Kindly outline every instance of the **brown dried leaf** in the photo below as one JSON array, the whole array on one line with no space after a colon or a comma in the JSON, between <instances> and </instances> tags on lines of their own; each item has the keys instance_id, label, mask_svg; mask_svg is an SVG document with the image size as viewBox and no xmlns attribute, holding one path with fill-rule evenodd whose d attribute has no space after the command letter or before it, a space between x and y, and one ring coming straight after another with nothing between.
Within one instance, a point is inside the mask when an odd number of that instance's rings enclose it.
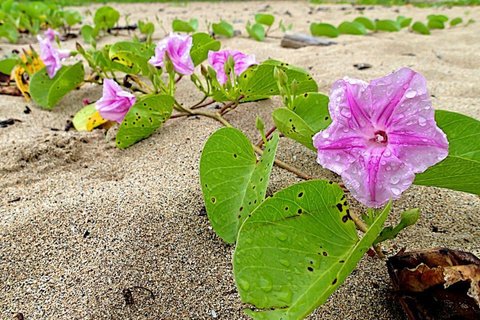
<instances>
[{"instance_id":1,"label":"brown dried leaf","mask_svg":"<svg viewBox=\"0 0 480 320\"><path fill-rule=\"evenodd\" d=\"M387 265L394 287L398 292L399 300L409 319L413 320L428 319L480 319L480 260L471 253L441 248L434 249L405 252L401 251L396 256L389 258Z\"/></svg>"}]
</instances>

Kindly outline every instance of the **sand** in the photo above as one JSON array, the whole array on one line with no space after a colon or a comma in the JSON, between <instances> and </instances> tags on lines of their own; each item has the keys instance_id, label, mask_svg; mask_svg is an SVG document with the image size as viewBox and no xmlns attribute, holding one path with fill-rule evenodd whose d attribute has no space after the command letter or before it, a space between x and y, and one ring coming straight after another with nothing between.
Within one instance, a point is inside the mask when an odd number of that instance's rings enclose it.
<instances>
[{"instance_id":1,"label":"sand","mask_svg":"<svg viewBox=\"0 0 480 320\"><path fill-rule=\"evenodd\" d=\"M220 125L209 119L179 119L170 121L150 138L124 151L114 149L113 133L96 130L90 133L63 130L66 123L81 107L82 98L97 99L101 93L100 87L86 86L80 90L73 92L52 112L44 111L18 97L0 96L0 119L15 118L22 121L7 128L0 128L0 319L11 319L16 312L30 319L246 319L233 281L231 259L234 247L225 244L214 233L202 208L203 202L198 180L198 163L203 144ZM271 57L310 69L322 92L327 92L333 81L346 75L367 80L384 75L402 66L412 67L427 78L434 105L438 108L460 112L480 119L479 23L433 33L430 37L404 31L393 34L383 33L366 36L343 36L334 40L339 44L328 47L309 47L296 50L280 48L278 38L270 38L261 43L242 37L222 41L224 46L256 54L258 61ZM418 224L400 235L395 243L387 243L385 248L391 254L403 247L410 249L444 246L480 254L480 199L474 195L435 188L412 186L395 205L390 221L394 221L402 210L419 206L423 212ZM351 6L313 6L306 2L271 2L266 2L192 3L185 6L170 4L136 4L114 5L132 21L156 14L166 27L173 18L197 17L203 30L206 21L229 20L245 34L243 26L259 9L265 9L288 23L293 22L295 31L306 32L311 21L339 22L359 15ZM340 289L308 319L405 319L396 302L384 264L380 259L365 257ZM422 9L407 7L375 8L364 11L370 18L393 18L400 14L421 19L434 12L480 21L480 8ZM270 112L280 103L276 99L243 105L226 118L256 140L254 120L258 114L271 126ZM315 164L315 154L299 145L283 138L278 157L320 178L338 179ZM274 167L269 192L273 192L300 180L288 172ZM181 82L177 98L189 106L199 99L187 82ZM352 66L356 63L371 63L373 68L359 71ZM14 47L2 43L0 54L4 54ZM158 27L155 35L159 40L165 33ZM100 43L114 42L113 37L106 37ZM33 109L30 114L23 113L27 104ZM65 45L72 48L75 42L71 41ZM275 31L273 35L280 38L281 32Z\"/></svg>"}]
</instances>

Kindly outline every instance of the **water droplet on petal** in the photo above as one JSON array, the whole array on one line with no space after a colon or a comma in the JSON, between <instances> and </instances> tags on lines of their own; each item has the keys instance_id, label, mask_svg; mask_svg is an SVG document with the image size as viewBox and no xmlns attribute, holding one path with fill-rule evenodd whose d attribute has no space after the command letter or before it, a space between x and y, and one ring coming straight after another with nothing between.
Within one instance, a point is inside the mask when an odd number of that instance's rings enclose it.
<instances>
[{"instance_id":1,"label":"water droplet on petal","mask_svg":"<svg viewBox=\"0 0 480 320\"><path fill-rule=\"evenodd\" d=\"M347 108L343 108L340 110L340 114L345 117L348 118L352 117L351 116L351 113L349 109Z\"/></svg>"},{"instance_id":2,"label":"water droplet on petal","mask_svg":"<svg viewBox=\"0 0 480 320\"><path fill-rule=\"evenodd\" d=\"M410 89L405 93L405 97L410 99L415 97L417 94L418 93L414 90Z\"/></svg>"},{"instance_id":3,"label":"water droplet on petal","mask_svg":"<svg viewBox=\"0 0 480 320\"><path fill-rule=\"evenodd\" d=\"M386 171L390 171L392 169L391 166L386 166Z\"/></svg>"},{"instance_id":4,"label":"water droplet on petal","mask_svg":"<svg viewBox=\"0 0 480 320\"><path fill-rule=\"evenodd\" d=\"M392 176L390 180L391 183L393 184L397 184L400 180L397 176ZM393 188L392 191L393 193Z\"/></svg>"},{"instance_id":5,"label":"water droplet on petal","mask_svg":"<svg viewBox=\"0 0 480 320\"><path fill-rule=\"evenodd\" d=\"M425 126L427 121L427 120L421 116L418 117L418 122L420 126Z\"/></svg>"},{"instance_id":6,"label":"water droplet on petal","mask_svg":"<svg viewBox=\"0 0 480 320\"><path fill-rule=\"evenodd\" d=\"M397 188L393 188L395 187L391 188L392 193L397 196L401 194L401 190Z\"/></svg>"},{"instance_id":7,"label":"water droplet on petal","mask_svg":"<svg viewBox=\"0 0 480 320\"><path fill-rule=\"evenodd\" d=\"M325 131L323 132L322 133L322 137L324 138L328 138L330 136L329 132Z\"/></svg>"},{"instance_id":8,"label":"water droplet on petal","mask_svg":"<svg viewBox=\"0 0 480 320\"><path fill-rule=\"evenodd\" d=\"M391 151L388 149L386 149L383 154L383 156L388 157L392 156L391 155Z\"/></svg>"},{"instance_id":9,"label":"water droplet on petal","mask_svg":"<svg viewBox=\"0 0 480 320\"><path fill-rule=\"evenodd\" d=\"M349 132L349 128L345 126L344 128L343 126L343 131L344 133L348 133Z\"/></svg>"}]
</instances>

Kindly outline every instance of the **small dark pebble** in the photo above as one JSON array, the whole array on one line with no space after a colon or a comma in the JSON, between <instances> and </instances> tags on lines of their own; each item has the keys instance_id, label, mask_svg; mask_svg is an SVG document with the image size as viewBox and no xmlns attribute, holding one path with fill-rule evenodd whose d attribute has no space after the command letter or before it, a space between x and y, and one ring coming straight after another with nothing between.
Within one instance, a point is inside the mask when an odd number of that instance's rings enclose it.
<instances>
[{"instance_id":1,"label":"small dark pebble","mask_svg":"<svg viewBox=\"0 0 480 320\"><path fill-rule=\"evenodd\" d=\"M21 200L21 197L16 197L16 198L9 200L8 203L12 203L17 202Z\"/></svg>"},{"instance_id":2,"label":"small dark pebble","mask_svg":"<svg viewBox=\"0 0 480 320\"><path fill-rule=\"evenodd\" d=\"M203 206L198 213L199 216L206 216L207 214L205 206Z\"/></svg>"},{"instance_id":3,"label":"small dark pebble","mask_svg":"<svg viewBox=\"0 0 480 320\"><path fill-rule=\"evenodd\" d=\"M440 230L437 226L433 225L431 227L431 231L434 233L446 233L446 231L442 230Z\"/></svg>"},{"instance_id":4,"label":"small dark pebble","mask_svg":"<svg viewBox=\"0 0 480 320\"><path fill-rule=\"evenodd\" d=\"M403 53L402 56L412 56L413 57L417 55L413 53L412 53Z\"/></svg>"},{"instance_id":5,"label":"small dark pebble","mask_svg":"<svg viewBox=\"0 0 480 320\"><path fill-rule=\"evenodd\" d=\"M50 128L50 130L56 132L61 130L57 128Z\"/></svg>"},{"instance_id":6,"label":"small dark pebble","mask_svg":"<svg viewBox=\"0 0 480 320\"><path fill-rule=\"evenodd\" d=\"M67 132L71 129L74 128L73 122L71 120L67 120L66 123L65 128L64 126L64 131Z\"/></svg>"},{"instance_id":7,"label":"small dark pebble","mask_svg":"<svg viewBox=\"0 0 480 320\"><path fill-rule=\"evenodd\" d=\"M133 295L131 290L127 288L126 288L122 290L122 294L124 298L126 305L133 305L134 303Z\"/></svg>"},{"instance_id":8,"label":"small dark pebble","mask_svg":"<svg viewBox=\"0 0 480 320\"><path fill-rule=\"evenodd\" d=\"M25 113L23 114L30 114L31 112L31 110L28 105L26 106L25 107L25 108L23 112Z\"/></svg>"},{"instance_id":9,"label":"small dark pebble","mask_svg":"<svg viewBox=\"0 0 480 320\"><path fill-rule=\"evenodd\" d=\"M16 121L17 122L21 122L21 121L17 119L10 118L5 120L0 120L0 128L5 128L9 126L10 125L14 125Z\"/></svg>"},{"instance_id":10,"label":"small dark pebble","mask_svg":"<svg viewBox=\"0 0 480 320\"><path fill-rule=\"evenodd\" d=\"M368 69L372 67L373 66L367 63L359 63L357 64L352 65L357 69L359 70L363 70Z\"/></svg>"},{"instance_id":11,"label":"small dark pebble","mask_svg":"<svg viewBox=\"0 0 480 320\"><path fill-rule=\"evenodd\" d=\"M23 314L21 313L15 313L13 317L14 320L23 320L25 319Z\"/></svg>"},{"instance_id":12,"label":"small dark pebble","mask_svg":"<svg viewBox=\"0 0 480 320\"><path fill-rule=\"evenodd\" d=\"M87 238L90 234L91 233L87 230L86 230L83 235L83 238Z\"/></svg>"},{"instance_id":13,"label":"small dark pebble","mask_svg":"<svg viewBox=\"0 0 480 320\"><path fill-rule=\"evenodd\" d=\"M287 10L287 11L284 12L284 14L290 17L292 17L292 13L291 12Z\"/></svg>"}]
</instances>

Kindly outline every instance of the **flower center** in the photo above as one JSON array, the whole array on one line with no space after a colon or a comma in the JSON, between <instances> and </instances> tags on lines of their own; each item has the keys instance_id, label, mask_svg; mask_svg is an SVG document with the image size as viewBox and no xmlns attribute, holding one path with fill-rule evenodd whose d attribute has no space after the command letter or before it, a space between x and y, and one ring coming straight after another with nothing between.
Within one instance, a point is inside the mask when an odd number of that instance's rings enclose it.
<instances>
[{"instance_id":1,"label":"flower center","mask_svg":"<svg viewBox=\"0 0 480 320\"><path fill-rule=\"evenodd\" d=\"M386 132L382 130L379 130L374 133L374 137L369 140L378 144L387 144L388 140L388 137Z\"/></svg>"}]
</instances>

